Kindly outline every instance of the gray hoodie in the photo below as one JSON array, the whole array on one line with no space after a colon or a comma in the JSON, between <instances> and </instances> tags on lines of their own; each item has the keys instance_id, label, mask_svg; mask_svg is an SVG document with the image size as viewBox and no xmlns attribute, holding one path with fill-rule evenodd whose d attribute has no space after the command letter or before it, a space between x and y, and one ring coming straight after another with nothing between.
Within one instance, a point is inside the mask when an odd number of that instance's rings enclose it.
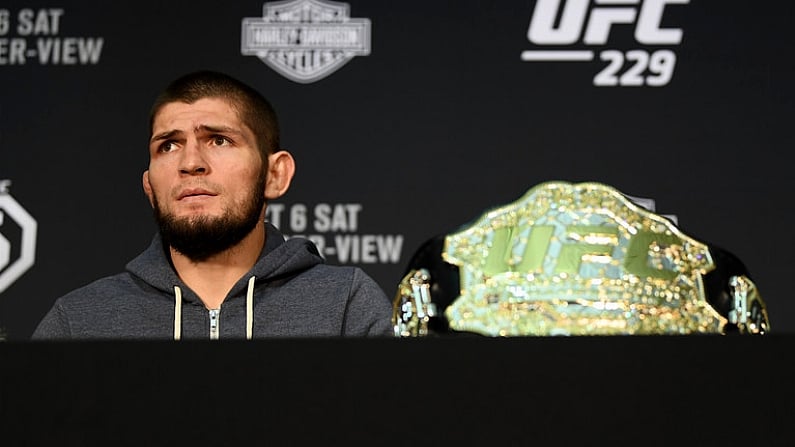
<instances>
[{"instance_id":1,"label":"gray hoodie","mask_svg":"<svg viewBox=\"0 0 795 447\"><path fill-rule=\"evenodd\" d=\"M60 297L34 331L32 339L231 339L277 337L357 336L392 336L391 303L377 283L359 268L326 265L313 244L302 237L286 240L276 228L268 224L266 244L257 262L250 271L234 285L218 310L208 310L200 299L177 275L158 234L146 250L127 264L125 272L100 279Z\"/></svg>"}]
</instances>

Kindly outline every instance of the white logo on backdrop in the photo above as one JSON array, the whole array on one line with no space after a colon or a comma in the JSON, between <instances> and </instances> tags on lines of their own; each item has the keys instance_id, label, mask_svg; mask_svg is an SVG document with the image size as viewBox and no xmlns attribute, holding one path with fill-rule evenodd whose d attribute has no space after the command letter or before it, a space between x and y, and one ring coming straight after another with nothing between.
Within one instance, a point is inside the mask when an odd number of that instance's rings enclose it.
<instances>
[{"instance_id":1,"label":"white logo on backdrop","mask_svg":"<svg viewBox=\"0 0 795 447\"><path fill-rule=\"evenodd\" d=\"M0 180L0 294L4 291L33 265L35 260L37 221L9 194L10 180ZM12 242L7 239L2 232L3 226L8 224L8 218L21 228L21 233L18 258L12 262L11 256L12 252Z\"/></svg>"},{"instance_id":2,"label":"white logo on backdrop","mask_svg":"<svg viewBox=\"0 0 795 447\"><path fill-rule=\"evenodd\" d=\"M257 56L270 67L289 79L299 83L311 83L326 77L341 67L354 57L370 55L370 20L365 18L349 18L349 4L319 0L291 0L287 1L265 3L263 7L263 18L243 18L242 23L241 54Z\"/></svg>"},{"instance_id":3,"label":"white logo on backdrop","mask_svg":"<svg viewBox=\"0 0 795 447\"><path fill-rule=\"evenodd\" d=\"M561 7L562 0L537 0L530 22L527 39L539 49L523 51L520 60L528 62L577 61L584 62L595 60L596 54L592 47L602 48L598 54L600 60L607 63L593 78L593 86L649 86L658 87L667 85L673 76L676 60L676 53L665 46L675 46L681 44L683 32L681 28L661 28L666 6L674 4L688 4L690 0L593 0L566 0ZM609 38L614 26L634 26L634 39L640 44L652 48L623 50L609 48Z\"/></svg>"}]
</instances>

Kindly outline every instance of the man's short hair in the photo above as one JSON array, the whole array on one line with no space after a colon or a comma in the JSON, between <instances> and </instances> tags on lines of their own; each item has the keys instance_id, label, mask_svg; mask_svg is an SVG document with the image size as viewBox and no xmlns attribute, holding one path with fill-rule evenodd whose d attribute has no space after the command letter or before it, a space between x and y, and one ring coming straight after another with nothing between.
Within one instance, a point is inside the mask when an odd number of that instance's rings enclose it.
<instances>
[{"instance_id":1,"label":"man's short hair","mask_svg":"<svg viewBox=\"0 0 795 447\"><path fill-rule=\"evenodd\" d=\"M240 119L255 135L257 146L263 160L263 166L266 167L269 155L280 149L278 118L270 102L259 92L241 81L223 73L206 70L202 70L184 75L171 82L156 99L150 110L150 132L152 131L156 114L167 104L177 102L191 104L201 99L208 98L218 98L228 101L233 108L237 110Z\"/></svg>"}]
</instances>

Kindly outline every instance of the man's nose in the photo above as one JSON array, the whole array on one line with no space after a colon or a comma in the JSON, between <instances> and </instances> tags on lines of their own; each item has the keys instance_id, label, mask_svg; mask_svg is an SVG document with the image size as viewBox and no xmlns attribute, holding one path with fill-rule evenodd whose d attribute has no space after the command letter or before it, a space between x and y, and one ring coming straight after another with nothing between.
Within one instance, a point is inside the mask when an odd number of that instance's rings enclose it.
<instances>
[{"instance_id":1,"label":"man's nose","mask_svg":"<svg viewBox=\"0 0 795 447\"><path fill-rule=\"evenodd\" d=\"M186 144L182 152L182 156L180 160L180 173L192 175L205 174L209 171L209 166L205 158L198 141L194 139L189 139Z\"/></svg>"}]
</instances>

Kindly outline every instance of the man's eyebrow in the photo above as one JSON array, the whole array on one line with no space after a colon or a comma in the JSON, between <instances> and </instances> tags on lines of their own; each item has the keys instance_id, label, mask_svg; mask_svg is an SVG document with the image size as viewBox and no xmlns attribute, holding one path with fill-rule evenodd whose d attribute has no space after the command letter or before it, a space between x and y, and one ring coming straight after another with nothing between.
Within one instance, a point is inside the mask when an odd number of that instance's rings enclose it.
<instances>
[{"instance_id":1,"label":"man's eyebrow","mask_svg":"<svg viewBox=\"0 0 795 447\"><path fill-rule=\"evenodd\" d=\"M242 132L238 129L229 126L219 125L213 125L203 124L198 126L193 130L196 132L200 132L200 131L212 133L228 133L241 134Z\"/></svg>"},{"instance_id":2,"label":"man's eyebrow","mask_svg":"<svg viewBox=\"0 0 795 447\"><path fill-rule=\"evenodd\" d=\"M175 135L179 133L181 133L181 131L174 129L176 130L172 130L160 133L156 135L153 135L149 142L152 142L166 140L171 138Z\"/></svg>"},{"instance_id":3,"label":"man's eyebrow","mask_svg":"<svg viewBox=\"0 0 795 447\"><path fill-rule=\"evenodd\" d=\"M202 132L209 133L228 133L240 135L244 133L240 130L229 126L219 125L211 125L203 124L195 127L193 132L198 133ZM170 139L183 132L180 130L174 129L151 136L150 142L166 140Z\"/></svg>"}]
</instances>

